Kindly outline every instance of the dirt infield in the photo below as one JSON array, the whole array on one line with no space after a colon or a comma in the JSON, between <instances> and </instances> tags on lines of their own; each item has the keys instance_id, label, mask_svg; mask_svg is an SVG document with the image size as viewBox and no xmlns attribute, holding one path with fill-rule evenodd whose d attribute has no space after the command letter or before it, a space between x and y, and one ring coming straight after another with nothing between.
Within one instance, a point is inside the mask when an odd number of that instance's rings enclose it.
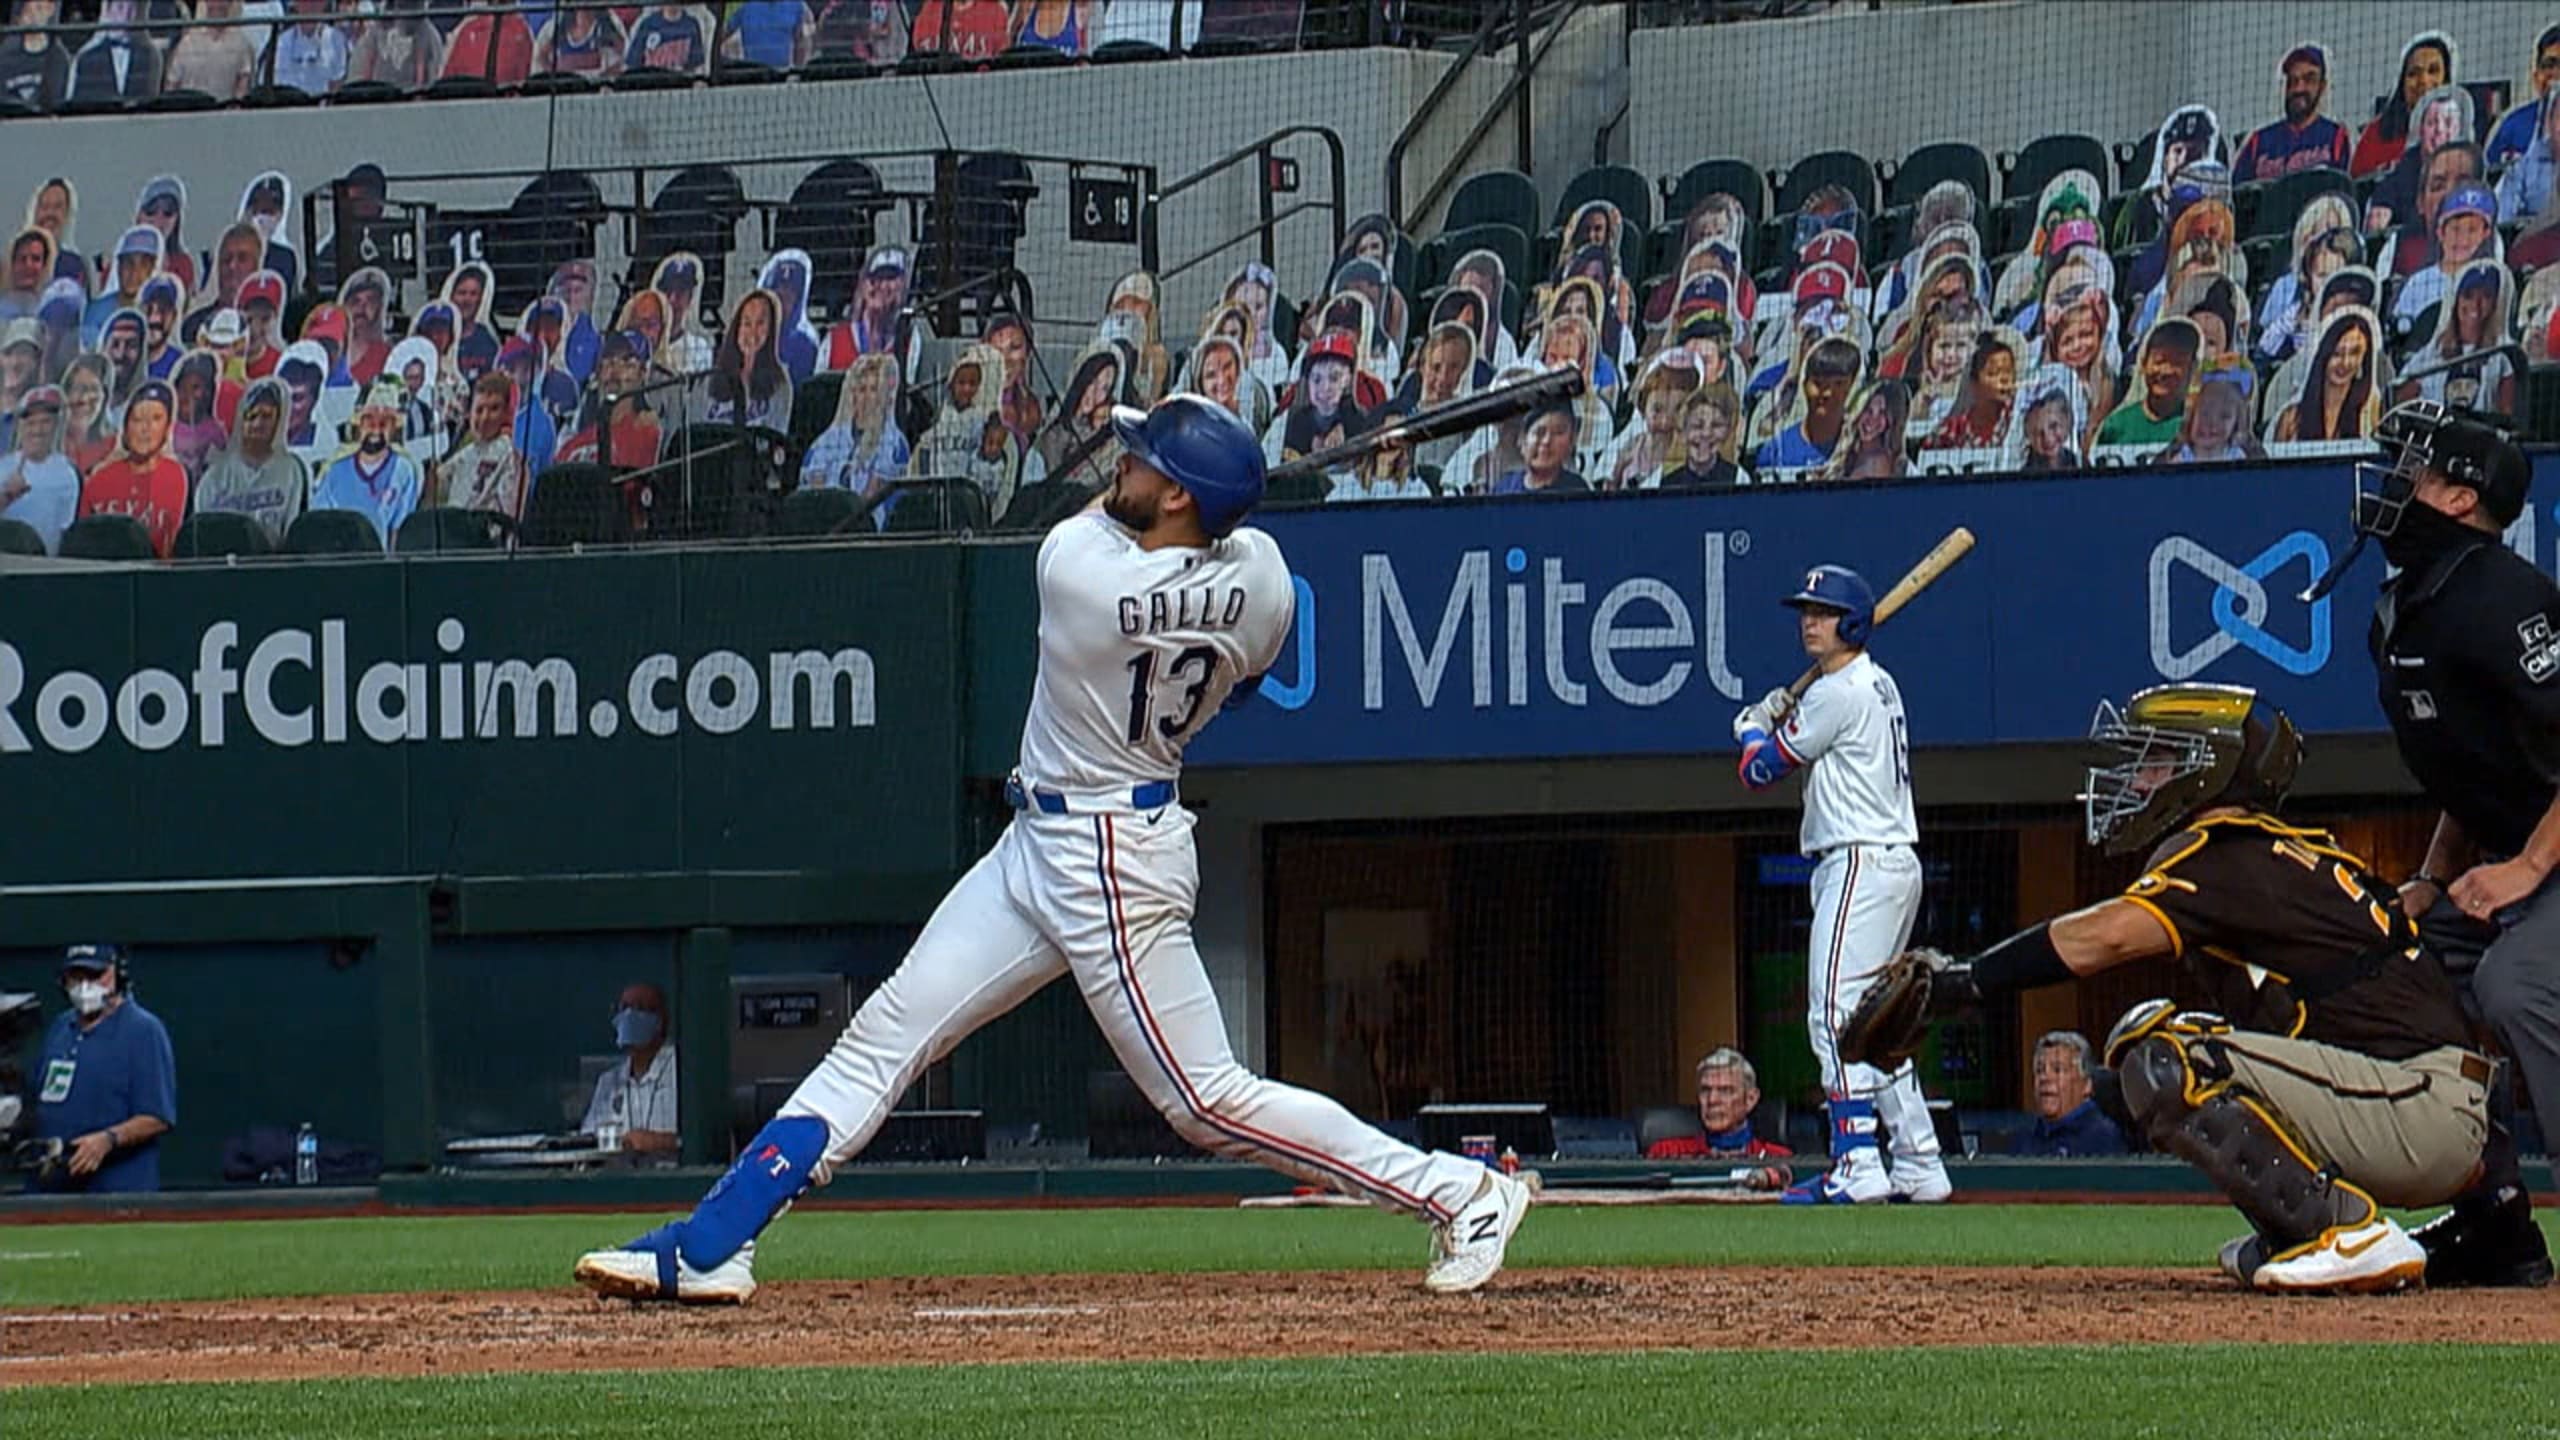
<instances>
[{"instance_id":1,"label":"dirt infield","mask_svg":"<svg viewBox=\"0 0 2560 1440\"><path fill-rule=\"evenodd\" d=\"M547 1371L1048 1360L1071 1361L1527 1351L2134 1343L2144 1341L2560 1341L2560 1315L2543 1292L2444 1292L2356 1298L2261 1298L2204 1273L2135 1269L1751 1268L1707 1270L1566 1269L1511 1272L1474 1297L1430 1297L1404 1272L984 1277L769 1285L748 1308L684 1308L599 1301L567 1286L546 1292L348 1296L0 1314L0 1385L79 1382L111 1372L118 1381L209 1381Z\"/></svg>"}]
</instances>

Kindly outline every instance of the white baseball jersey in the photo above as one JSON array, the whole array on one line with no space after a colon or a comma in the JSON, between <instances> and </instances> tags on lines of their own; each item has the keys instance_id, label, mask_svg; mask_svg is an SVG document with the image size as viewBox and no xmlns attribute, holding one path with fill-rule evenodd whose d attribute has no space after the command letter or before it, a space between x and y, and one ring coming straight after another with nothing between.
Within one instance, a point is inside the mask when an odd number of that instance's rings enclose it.
<instances>
[{"instance_id":1,"label":"white baseball jersey","mask_svg":"<svg viewBox=\"0 0 2560 1440\"><path fill-rule=\"evenodd\" d=\"M1243 527L1205 549L1177 546L1146 551L1132 532L1096 510L1058 524L1041 544L1036 566L1041 608L1038 673L1019 754L1024 784L1072 795L1098 794L1178 777L1184 748L1240 684L1257 678L1275 662L1293 623L1295 590L1277 543L1261 530Z\"/></svg>"},{"instance_id":2,"label":"white baseball jersey","mask_svg":"<svg viewBox=\"0 0 2560 1440\"><path fill-rule=\"evenodd\" d=\"M1238 1063L1190 930L1198 879L1192 815L1178 803L1136 805L1132 789L1178 777L1183 750L1233 690L1271 665L1290 631L1295 590L1275 540L1247 527L1206 548L1142 549L1130 531L1096 511L1056 525L1038 552L1040 662L1019 761L1032 800L936 910L899 969L865 1001L843 1035L780 1112L825 1120L830 1166L857 1154L929 1063L1063 973L1070 973L1123 1068L1184 1138L1213 1153L1250 1159L1394 1210L1449 1221L1484 1185L1484 1166L1463 1157L1423 1152L1375 1129L1324 1096L1252 1075Z\"/></svg>"},{"instance_id":3,"label":"white baseball jersey","mask_svg":"<svg viewBox=\"0 0 2560 1440\"><path fill-rule=\"evenodd\" d=\"M1815 855L1846 844L1911 845L1918 839L1911 797L1906 722L1898 689L1889 673L1863 652L1845 666L1814 681L1774 737L1795 764L1807 767L1800 849Z\"/></svg>"}]
</instances>

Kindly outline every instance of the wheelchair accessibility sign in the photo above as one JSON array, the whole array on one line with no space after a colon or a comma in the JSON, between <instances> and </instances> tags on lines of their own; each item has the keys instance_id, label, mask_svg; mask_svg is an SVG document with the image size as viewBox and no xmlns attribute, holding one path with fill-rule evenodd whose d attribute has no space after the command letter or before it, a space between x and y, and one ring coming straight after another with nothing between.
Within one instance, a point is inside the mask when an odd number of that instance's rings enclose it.
<instances>
[{"instance_id":1,"label":"wheelchair accessibility sign","mask_svg":"<svg viewBox=\"0 0 2560 1440\"><path fill-rule=\"evenodd\" d=\"M2179 681L2195 676L2236 649L2246 649L2284 673L2303 677L2322 671L2331 655L2331 599L2327 595L2306 604L2294 598L2328 568L2331 554L2323 538L2309 531L2296 529L2238 566L2188 537L2175 534L2157 543L2149 558L2149 649L2153 667L2164 680ZM2213 587L2206 607L2212 628L2181 646L2180 636L2195 636L2196 606L2175 603L2181 590L2191 594L2201 587L2176 584L2179 570L2190 570ZM2267 582L2302 561L2301 583L2278 583L2272 597Z\"/></svg>"}]
</instances>

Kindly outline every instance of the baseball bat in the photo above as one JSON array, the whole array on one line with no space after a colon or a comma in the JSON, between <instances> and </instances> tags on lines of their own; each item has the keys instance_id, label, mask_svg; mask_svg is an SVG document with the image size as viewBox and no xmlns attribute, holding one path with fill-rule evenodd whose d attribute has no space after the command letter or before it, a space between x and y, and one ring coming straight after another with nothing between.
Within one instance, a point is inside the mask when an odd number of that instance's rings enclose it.
<instances>
[{"instance_id":1,"label":"baseball bat","mask_svg":"<svg viewBox=\"0 0 2560 1440\"><path fill-rule=\"evenodd\" d=\"M1545 373L1457 398L1419 411L1400 421L1271 468L1267 478L1274 481L1324 472L1392 446L1411 446L1489 426L1553 403L1570 402L1583 393L1584 381L1577 369L1561 367Z\"/></svg>"},{"instance_id":2,"label":"baseball bat","mask_svg":"<svg viewBox=\"0 0 2560 1440\"><path fill-rule=\"evenodd\" d=\"M1871 623L1880 626L1940 577L1974 547L1975 537L1969 529L1959 526L1952 530L1902 577L1878 602ZM1819 664L1809 667L1788 687L1790 696L1800 698L1821 673Z\"/></svg>"}]
</instances>

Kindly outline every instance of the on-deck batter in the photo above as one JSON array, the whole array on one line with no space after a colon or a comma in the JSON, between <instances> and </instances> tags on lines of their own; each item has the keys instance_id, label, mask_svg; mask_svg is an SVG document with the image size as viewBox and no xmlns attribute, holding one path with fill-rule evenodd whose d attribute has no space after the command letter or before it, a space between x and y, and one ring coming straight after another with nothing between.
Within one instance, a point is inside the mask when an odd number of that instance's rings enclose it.
<instances>
[{"instance_id":1,"label":"on-deck batter","mask_svg":"<svg viewBox=\"0 0 2560 1440\"><path fill-rule=\"evenodd\" d=\"M1807 573L1802 589L1783 603L1797 609L1803 647L1822 672L1798 701L1783 687L1736 715L1732 732L1743 745L1739 774L1752 789L1765 789L1798 767L1808 767L1799 848L1815 861L1808 986L1808 1032L1827 1095L1833 1168L1784 1192L1785 1204L1824 1204L1945 1200L1951 1189L1925 1098L1909 1066L1893 1076L1869 1066L1842 1063L1836 1031L1875 977L1907 945L1923 892L1910 785L1906 720L1897 686L1864 649L1876 605L1871 587L1854 571L1826 564ZM1879 1116L1893 1138L1890 1167L1878 1151Z\"/></svg>"},{"instance_id":2,"label":"on-deck batter","mask_svg":"<svg viewBox=\"0 0 2560 1440\"><path fill-rule=\"evenodd\" d=\"M1115 407L1112 422L1126 453L1106 494L1044 538L1037 559L1040 663L1010 798L1019 814L939 906L897 971L866 1000L835 1045L688 1218L577 1261L576 1279L608 1296L736 1303L753 1294L753 1238L789 1204L868 1144L893 1104L930 1063L1061 974L1070 972L1123 1066L1186 1141L1432 1221L1437 1245L1424 1284L1438 1292L1472 1291L1494 1275L1531 1198L1528 1186L1463 1157L1420 1151L1379 1132L1324 1096L1257 1077L1238 1064L1190 931L1198 880L1190 814L1175 797L1183 750L1220 708L1250 696L1293 628L1293 582L1275 541L1239 523L1263 496L1260 442L1228 410L1185 394L1145 412Z\"/></svg>"}]
</instances>

